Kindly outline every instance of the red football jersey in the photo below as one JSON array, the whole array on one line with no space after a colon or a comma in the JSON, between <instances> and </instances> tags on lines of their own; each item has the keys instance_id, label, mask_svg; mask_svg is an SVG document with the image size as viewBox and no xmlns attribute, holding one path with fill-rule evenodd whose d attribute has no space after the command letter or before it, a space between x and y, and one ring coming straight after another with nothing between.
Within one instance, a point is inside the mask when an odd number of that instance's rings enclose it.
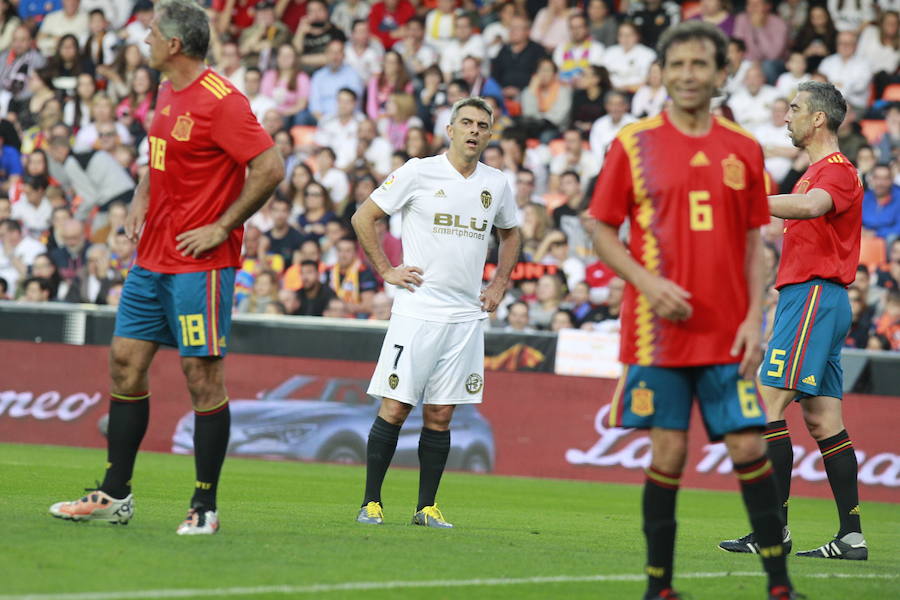
<instances>
[{"instance_id":1,"label":"red football jersey","mask_svg":"<svg viewBox=\"0 0 900 600\"><path fill-rule=\"evenodd\" d=\"M173 90L170 82L161 83L149 136L150 150L150 203L138 248L138 265L160 273L192 272L239 266L243 228L234 229L224 243L198 258L184 257L176 249L176 235L215 222L237 198L243 189L247 163L274 144L272 139L259 124L250 109L248 99L229 82L208 69L198 79L180 91Z\"/></svg>"},{"instance_id":2,"label":"red football jersey","mask_svg":"<svg viewBox=\"0 0 900 600\"><path fill-rule=\"evenodd\" d=\"M776 281L776 287L818 279L830 280L848 287L854 280L859 262L862 224L862 202L864 191L856 169L846 157L839 152L831 154L811 165L794 187L793 193L801 194L817 188L829 193L833 202L833 208L826 214L814 219L794 219L785 221L782 255Z\"/></svg>"},{"instance_id":3,"label":"red football jersey","mask_svg":"<svg viewBox=\"0 0 900 600\"><path fill-rule=\"evenodd\" d=\"M695 138L678 131L665 113L625 126L611 145L598 180L590 209L595 218L615 227L630 218L630 252L647 270L677 283L691 293L692 317L684 322L673 322L654 315L645 297L628 283L623 299L620 359L623 363L672 367L735 363L741 359L729 354L737 331L748 310L748 289L745 271L746 233L769 222L762 149L751 135L727 119L715 118L709 133Z\"/></svg>"}]
</instances>

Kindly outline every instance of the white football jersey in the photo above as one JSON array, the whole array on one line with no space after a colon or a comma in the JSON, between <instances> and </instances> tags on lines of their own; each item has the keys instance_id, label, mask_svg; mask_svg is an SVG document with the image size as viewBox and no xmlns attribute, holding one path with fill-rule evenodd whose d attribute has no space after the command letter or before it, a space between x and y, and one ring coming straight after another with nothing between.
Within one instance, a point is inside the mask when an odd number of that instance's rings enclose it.
<instances>
[{"instance_id":1,"label":"white football jersey","mask_svg":"<svg viewBox=\"0 0 900 600\"><path fill-rule=\"evenodd\" d=\"M402 227L403 263L407 266L417 266L423 270L423 282L414 293L399 287L393 305L392 313L428 321L454 323L486 318L479 299L482 286L482 277L492 225L506 230L517 226L516 210L511 189L503 172L478 162L474 173L466 178L453 167L445 154L423 159L413 158L393 173L371 195L372 199L388 216L402 210Z\"/></svg>"}]
</instances>

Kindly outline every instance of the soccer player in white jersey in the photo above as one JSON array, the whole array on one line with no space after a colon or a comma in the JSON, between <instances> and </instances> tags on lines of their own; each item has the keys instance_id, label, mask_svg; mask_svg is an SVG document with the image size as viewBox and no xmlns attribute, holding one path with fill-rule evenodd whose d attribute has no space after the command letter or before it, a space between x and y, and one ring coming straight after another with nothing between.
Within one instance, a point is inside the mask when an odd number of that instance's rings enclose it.
<instances>
[{"instance_id":1,"label":"soccer player in white jersey","mask_svg":"<svg viewBox=\"0 0 900 600\"><path fill-rule=\"evenodd\" d=\"M357 518L359 523L382 524L381 486L396 448L400 429L413 407L422 402L424 423L419 440L420 479L419 500L412 524L442 528L450 528L434 501L450 448L450 422L456 405L482 402L485 319L502 299L512 270L517 261L521 244L512 192L503 173L478 161L491 136L493 111L481 97L469 97L454 103L447 132L451 141L448 153L423 159L414 158L391 174L354 214L352 222L361 245L386 283L398 286L390 323L368 393L383 399L368 438L365 498ZM403 265L392 266L378 242L374 222L401 210L402 216ZM498 266L493 280L482 290L482 275L493 225L500 238Z\"/></svg>"}]
</instances>

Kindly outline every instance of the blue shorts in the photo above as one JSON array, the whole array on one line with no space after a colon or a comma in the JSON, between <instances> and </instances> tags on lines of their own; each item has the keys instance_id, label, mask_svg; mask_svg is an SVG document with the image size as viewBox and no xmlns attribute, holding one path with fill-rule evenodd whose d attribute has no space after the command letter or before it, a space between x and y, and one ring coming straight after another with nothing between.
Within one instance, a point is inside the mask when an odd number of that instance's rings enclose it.
<instances>
[{"instance_id":1,"label":"blue shorts","mask_svg":"<svg viewBox=\"0 0 900 600\"><path fill-rule=\"evenodd\" d=\"M773 333L760 370L760 381L767 386L798 391L798 399L807 396L827 396L842 399L843 377L840 361L841 349L852 320L847 290L843 286L829 281L818 279L781 288L774 323Z\"/></svg>"},{"instance_id":2,"label":"blue shorts","mask_svg":"<svg viewBox=\"0 0 900 600\"><path fill-rule=\"evenodd\" d=\"M697 398L708 436L711 441L720 441L725 434L755 427L762 428L768 421L759 401L755 383L740 377L738 363L690 367L664 367L627 365L616 390L608 417L610 426L646 429L655 427L685 431L689 429L693 398Z\"/></svg>"},{"instance_id":3,"label":"blue shorts","mask_svg":"<svg viewBox=\"0 0 900 600\"><path fill-rule=\"evenodd\" d=\"M235 269L230 268L188 273L168 274L157 273L135 265L129 273L124 284L116 319L115 336L149 341L179 348L180 356L224 356L230 331Z\"/></svg>"}]
</instances>

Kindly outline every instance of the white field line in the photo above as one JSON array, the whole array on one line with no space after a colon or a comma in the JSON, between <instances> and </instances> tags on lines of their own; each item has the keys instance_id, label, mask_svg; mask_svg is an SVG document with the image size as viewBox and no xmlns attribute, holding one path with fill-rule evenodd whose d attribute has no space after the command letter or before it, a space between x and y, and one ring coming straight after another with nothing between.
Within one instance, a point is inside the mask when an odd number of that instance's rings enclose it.
<instances>
[{"instance_id":1,"label":"white field line","mask_svg":"<svg viewBox=\"0 0 900 600\"><path fill-rule=\"evenodd\" d=\"M620 574L618 575L552 576L521 578L491 578L460 580L432 580L418 581L354 582L334 584L288 585L202 589L172 589L48 594L0 595L0 600L123 600L237 596L253 596L267 594L299 595L346 591L357 591L426 588L550 584L555 583L616 582L641 582L645 580L645 574ZM899 579L900 575L889 574L815 573L800 575L796 578L832 579L887 580ZM731 577L763 577L763 572L701 572L677 574L677 580L712 579Z\"/></svg>"}]
</instances>

